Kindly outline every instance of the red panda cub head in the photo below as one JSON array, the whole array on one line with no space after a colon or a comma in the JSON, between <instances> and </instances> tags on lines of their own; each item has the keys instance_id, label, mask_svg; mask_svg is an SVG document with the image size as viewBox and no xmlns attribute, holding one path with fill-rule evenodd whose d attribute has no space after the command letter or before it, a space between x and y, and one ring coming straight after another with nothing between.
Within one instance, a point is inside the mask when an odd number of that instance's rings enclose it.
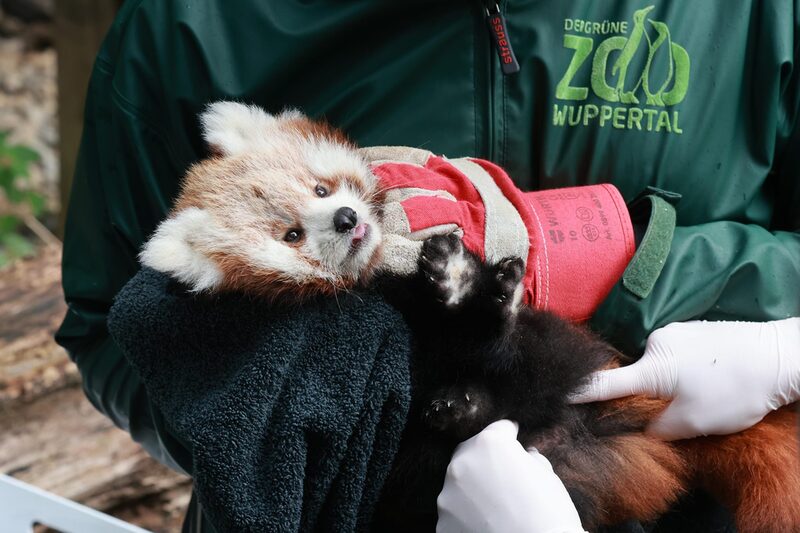
<instances>
[{"instance_id":1,"label":"red panda cub head","mask_svg":"<svg viewBox=\"0 0 800 533\"><path fill-rule=\"evenodd\" d=\"M311 121L294 109L274 116L259 108L232 102L211 103L200 118L203 134L214 155L192 166L185 176L179 196L168 218L159 226L140 254L141 263L178 279L195 291L235 290L272 298L283 295L290 299L345 290L368 278L380 259L382 236L380 228L380 200L377 182L363 158L343 135L325 124Z\"/></svg>"}]
</instances>

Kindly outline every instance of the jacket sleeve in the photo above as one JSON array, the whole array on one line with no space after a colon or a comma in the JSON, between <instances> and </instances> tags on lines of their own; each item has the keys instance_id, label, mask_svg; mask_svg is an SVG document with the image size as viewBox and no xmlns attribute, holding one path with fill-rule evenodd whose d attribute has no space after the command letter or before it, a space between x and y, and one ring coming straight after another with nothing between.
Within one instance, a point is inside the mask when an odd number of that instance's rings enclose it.
<instances>
[{"instance_id":1,"label":"jacket sleeve","mask_svg":"<svg viewBox=\"0 0 800 533\"><path fill-rule=\"evenodd\" d=\"M636 356L642 352L647 337L653 330L672 322L696 319L764 321L800 315L800 233L785 231L771 232L758 226L731 222L715 222L696 226L675 228L670 251L658 278L649 294L642 298L626 286L624 275L592 319L592 326L625 353ZM631 265L644 260L638 253Z\"/></svg>"},{"instance_id":2,"label":"jacket sleeve","mask_svg":"<svg viewBox=\"0 0 800 533\"><path fill-rule=\"evenodd\" d=\"M108 333L106 323L108 311L117 292L139 269L137 254L141 242L166 213L185 165L171 156L168 145L158 131L143 123L115 92L112 82L113 66L108 57L125 14L124 7L95 64L86 101L84 130L69 204L63 252L62 280L68 311L55 339L66 349L80 370L86 395L96 408L125 430L153 456L168 466L190 473L189 453L184 443L178 442L150 401L142 383Z\"/></svg>"},{"instance_id":3,"label":"jacket sleeve","mask_svg":"<svg viewBox=\"0 0 800 533\"><path fill-rule=\"evenodd\" d=\"M627 354L637 355L642 352L647 337L653 330L672 322L696 319L766 321L800 315L800 149L800 31L796 30L794 36L775 36L793 47L795 62L785 64L781 93L775 120L776 127L775 164L765 184L773 203L772 219L769 228L735 221L718 221L692 226L680 226L680 215L667 254L647 253L644 240L625 275L636 270L655 273L650 292L635 290L624 275L592 319L592 326ZM795 28L800 28L800 11L795 1Z\"/></svg>"}]
</instances>

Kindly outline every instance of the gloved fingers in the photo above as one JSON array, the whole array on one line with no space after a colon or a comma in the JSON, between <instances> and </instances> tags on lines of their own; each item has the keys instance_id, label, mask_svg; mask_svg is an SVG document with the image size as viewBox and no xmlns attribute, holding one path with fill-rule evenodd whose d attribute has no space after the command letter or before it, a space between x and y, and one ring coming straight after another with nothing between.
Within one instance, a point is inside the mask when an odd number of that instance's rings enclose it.
<instances>
[{"instance_id":1,"label":"gloved fingers","mask_svg":"<svg viewBox=\"0 0 800 533\"><path fill-rule=\"evenodd\" d=\"M420 166L424 166L429 158L433 155L430 151L418 148L394 145L388 146L380 146L362 147L357 150L360 154L369 164L378 165L390 162L403 162L413 164Z\"/></svg>"},{"instance_id":2,"label":"gloved fingers","mask_svg":"<svg viewBox=\"0 0 800 533\"><path fill-rule=\"evenodd\" d=\"M696 414L687 409L687 405L679 399L676 399L653 421L647 426L646 433L667 441L677 440L697 437L705 434Z\"/></svg>"},{"instance_id":3,"label":"gloved fingers","mask_svg":"<svg viewBox=\"0 0 800 533\"><path fill-rule=\"evenodd\" d=\"M446 191L456 197L465 198L464 191L472 191L474 195L478 195L470 181L451 165L445 168L450 172L444 172L442 168L432 169L412 164L393 162L387 162L372 168L374 175L378 178L380 186L386 190L410 188L417 188L435 191Z\"/></svg>"},{"instance_id":4,"label":"gloved fingers","mask_svg":"<svg viewBox=\"0 0 800 533\"><path fill-rule=\"evenodd\" d=\"M458 478L462 475L464 469L472 469L475 465L476 460L481 464L488 467L497 459L502 465L514 456L513 452L519 450L524 456L525 450L517 440L518 428L518 423L505 419L490 424L480 432L457 446L448 466L448 475Z\"/></svg>"},{"instance_id":5,"label":"gloved fingers","mask_svg":"<svg viewBox=\"0 0 800 533\"><path fill-rule=\"evenodd\" d=\"M411 233L407 217L402 205L396 202L384 204L382 228L385 235L400 235L405 236Z\"/></svg>"},{"instance_id":6,"label":"gloved fingers","mask_svg":"<svg viewBox=\"0 0 800 533\"><path fill-rule=\"evenodd\" d=\"M703 406L701 400L676 397L660 416L650 423L645 432L664 440L677 440L709 435L725 435L742 431L756 424L771 410L765 406L760 409L751 405L742 405L735 401L728 401L722 406L717 406L720 411L709 412L709 408Z\"/></svg>"},{"instance_id":7,"label":"gloved fingers","mask_svg":"<svg viewBox=\"0 0 800 533\"><path fill-rule=\"evenodd\" d=\"M489 425L477 435L459 445L448 468L443 488L437 499L438 516L437 533L464 532L526 532L535 531L559 533L583 532L579 517L566 489L547 459L536 451L526 451L517 440L518 424L509 420L501 420Z\"/></svg>"},{"instance_id":8,"label":"gloved fingers","mask_svg":"<svg viewBox=\"0 0 800 533\"><path fill-rule=\"evenodd\" d=\"M461 202L456 202L440 197L413 197L400 204L405 213L408 223L409 232L411 233L431 227L452 224L462 226L465 217L464 206Z\"/></svg>"},{"instance_id":9,"label":"gloved fingers","mask_svg":"<svg viewBox=\"0 0 800 533\"><path fill-rule=\"evenodd\" d=\"M499 442L505 443L512 442L518 444L522 450L521 444L516 440L518 432L518 424L510 420L504 419L492 423L487 426L482 431L458 445L451 461L451 466L460 455L476 448L489 447L495 446Z\"/></svg>"},{"instance_id":10,"label":"gloved fingers","mask_svg":"<svg viewBox=\"0 0 800 533\"><path fill-rule=\"evenodd\" d=\"M423 241L412 240L403 236L395 234L388 233L384 235L384 243L383 258L381 267L384 271L401 276L409 276L414 274L418 269L418 262L422 251Z\"/></svg>"},{"instance_id":11,"label":"gloved fingers","mask_svg":"<svg viewBox=\"0 0 800 533\"><path fill-rule=\"evenodd\" d=\"M437 190L425 189L417 187L404 187L402 188L397 188L386 191L385 198L385 203L398 202L403 202L414 197L437 197L446 199L455 202L458 200L449 192L442 190Z\"/></svg>"},{"instance_id":12,"label":"gloved fingers","mask_svg":"<svg viewBox=\"0 0 800 533\"><path fill-rule=\"evenodd\" d=\"M566 488L563 483L554 471L548 459L534 448L529 448L528 453L534 465L532 470L528 475L533 476L533 494L538 493L538 497L548 502L548 510L558 516L558 529L547 530L554 532L563 532L586 533L581 525L581 521L576 508Z\"/></svg>"},{"instance_id":13,"label":"gloved fingers","mask_svg":"<svg viewBox=\"0 0 800 533\"><path fill-rule=\"evenodd\" d=\"M750 426L747 425L728 427L717 427L709 426L709 422L726 424L719 419L715 422L707 421L708 413L700 412L696 403L686 401L677 397L656 419L649 424L646 430L647 434L669 441L693 438L710 434L729 434ZM743 422L740 418L737 422Z\"/></svg>"},{"instance_id":14,"label":"gloved fingers","mask_svg":"<svg viewBox=\"0 0 800 533\"><path fill-rule=\"evenodd\" d=\"M416 241L424 241L434 236L456 234L459 238L463 238L464 232L462 228L455 224L445 224L443 225L433 226L409 233L407 236L408 239Z\"/></svg>"},{"instance_id":15,"label":"gloved fingers","mask_svg":"<svg viewBox=\"0 0 800 533\"><path fill-rule=\"evenodd\" d=\"M533 460L537 464L537 468L541 468L548 472L553 472L552 465L546 457L539 452L537 448L531 447L526 450L528 454Z\"/></svg>"},{"instance_id":16,"label":"gloved fingers","mask_svg":"<svg viewBox=\"0 0 800 533\"><path fill-rule=\"evenodd\" d=\"M614 399L636 394L653 394L648 390L644 390L643 371L644 366L641 361L628 366L595 372L591 377L588 384L583 388L570 395L569 399L570 403L577 404Z\"/></svg>"},{"instance_id":17,"label":"gloved fingers","mask_svg":"<svg viewBox=\"0 0 800 533\"><path fill-rule=\"evenodd\" d=\"M502 419L494 422L485 427L478 435L490 435L502 438L507 438L516 439L519 429L518 423L514 421L506 419Z\"/></svg>"},{"instance_id":18,"label":"gloved fingers","mask_svg":"<svg viewBox=\"0 0 800 533\"><path fill-rule=\"evenodd\" d=\"M461 228L456 222L435 225L412 230L412 224L408 217L409 215L404 208L404 204L396 202L391 202L384 205L382 229L387 234L401 235L414 240L425 240L435 235L444 235L452 233ZM453 201L449 206L455 204ZM417 216L413 214L410 216Z\"/></svg>"}]
</instances>

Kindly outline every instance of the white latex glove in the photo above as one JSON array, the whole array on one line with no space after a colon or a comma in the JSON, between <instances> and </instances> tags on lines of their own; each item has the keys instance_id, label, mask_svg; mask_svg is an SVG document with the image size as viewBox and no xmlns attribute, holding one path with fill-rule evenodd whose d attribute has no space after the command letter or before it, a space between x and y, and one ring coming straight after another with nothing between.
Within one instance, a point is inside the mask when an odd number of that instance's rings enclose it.
<instances>
[{"instance_id":1,"label":"white latex glove","mask_svg":"<svg viewBox=\"0 0 800 533\"><path fill-rule=\"evenodd\" d=\"M437 533L471 532L482 533L500 532L505 533L523 532L538 533L584 533L576 510L563 484L553 471L549 461L535 450L527 452L516 439L519 426L508 420L501 420L489 425L482 432L458 445L449 465L443 489L438 498L438 514Z\"/></svg>"},{"instance_id":2,"label":"white latex glove","mask_svg":"<svg viewBox=\"0 0 800 533\"><path fill-rule=\"evenodd\" d=\"M713 322L697 321L671 324L655 331L649 336L643 357L631 366L597 372L587 388L572 397L573 403L580 403L617 398L633 394L639 394L673 400L660 417L651 423L648 431L664 439L673 440L712 434L729 434L749 428L773 410L800 399L800 317L763 323L747 322Z\"/></svg>"}]
</instances>

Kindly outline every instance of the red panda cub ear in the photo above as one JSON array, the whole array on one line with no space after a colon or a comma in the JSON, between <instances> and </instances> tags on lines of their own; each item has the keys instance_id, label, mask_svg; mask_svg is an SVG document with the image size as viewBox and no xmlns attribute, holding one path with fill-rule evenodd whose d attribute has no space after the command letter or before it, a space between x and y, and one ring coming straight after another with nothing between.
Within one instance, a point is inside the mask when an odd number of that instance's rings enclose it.
<instances>
[{"instance_id":1,"label":"red panda cub ear","mask_svg":"<svg viewBox=\"0 0 800 533\"><path fill-rule=\"evenodd\" d=\"M219 286L223 279L223 274L210 256L227 237L223 229L216 224L213 217L204 209L191 207L162 222L140 253L139 258L143 265L168 274L185 284L194 292L211 290Z\"/></svg>"},{"instance_id":2,"label":"red panda cub ear","mask_svg":"<svg viewBox=\"0 0 800 533\"><path fill-rule=\"evenodd\" d=\"M261 146L277 126L277 118L257 106L228 101L220 101L208 105L200 116L200 120L203 136L214 155L226 157L239 155Z\"/></svg>"}]
</instances>

